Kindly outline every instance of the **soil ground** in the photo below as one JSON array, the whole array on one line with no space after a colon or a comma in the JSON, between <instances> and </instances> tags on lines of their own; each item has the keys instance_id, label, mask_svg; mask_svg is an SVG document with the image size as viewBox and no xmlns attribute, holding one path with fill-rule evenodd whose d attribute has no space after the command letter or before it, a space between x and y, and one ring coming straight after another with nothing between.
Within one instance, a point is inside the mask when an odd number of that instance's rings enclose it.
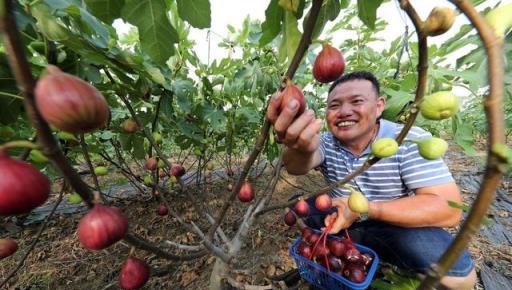
<instances>
[{"instance_id":1,"label":"soil ground","mask_svg":"<svg viewBox=\"0 0 512 290\"><path fill-rule=\"evenodd\" d=\"M82 214L79 209L73 212L56 214L51 218L36 247L30 254L24 265L10 281L5 289L119 289L117 281L120 267L130 251L130 245L122 241L102 251L89 251L80 246L77 235L77 226ZM294 261L287 252L289 247L298 234L296 228L290 228L283 223L283 210L276 210L262 216L253 226L242 250L236 261L231 278L242 284L270 286L262 289L285 289L283 283L272 282L269 277L283 273L295 267ZM165 241L197 246L199 240L196 236L185 231L174 218L168 216L162 217L155 214L159 204L149 194L123 195L128 187L119 186L106 190L109 195L118 196L113 202L129 217L131 230L177 255L185 253ZM167 261L147 252L136 250L134 255L145 260L154 268L166 268L169 272L161 277L152 277L143 289L207 289L210 274L215 258L209 255L190 262L177 262ZM491 240L482 229L471 242L469 248L479 270L484 263L508 279L512 279L512 241L502 243ZM40 226L41 217L31 216L32 224L22 226L15 224L16 220L8 218L0 219L0 238L9 237L19 241L19 251L12 256L1 261L0 268L0 282L14 268L33 240ZM313 172L306 176L296 177L283 174L284 179L279 182L271 203L284 202L295 193L312 191L325 184L319 173ZM229 194L226 190L227 179L217 178L204 188L188 186L186 191L196 200L205 203L214 210L219 209ZM455 176L472 176L476 179L482 171L482 157L470 158L461 153L454 145L445 159ZM167 197L172 208L188 220L197 220L198 215L188 198L183 194L175 194ZM221 226L229 237L236 231L248 205L237 202L229 211L227 221ZM510 212L505 210L491 212L493 217L499 217L506 233L511 234ZM475 189L459 182L465 201L470 202L475 198ZM256 183L258 193L268 184L270 169L266 169ZM510 199L509 179L504 178L499 189ZM101 177L100 181L105 187L114 181L111 177ZM475 289L484 289L481 279ZM56 192L49 203L56 200ZM199 224L204 229L208 228L206 224ZM57 182L54 191L58 191L59 187Z\"/></svg>"}]
</instances>

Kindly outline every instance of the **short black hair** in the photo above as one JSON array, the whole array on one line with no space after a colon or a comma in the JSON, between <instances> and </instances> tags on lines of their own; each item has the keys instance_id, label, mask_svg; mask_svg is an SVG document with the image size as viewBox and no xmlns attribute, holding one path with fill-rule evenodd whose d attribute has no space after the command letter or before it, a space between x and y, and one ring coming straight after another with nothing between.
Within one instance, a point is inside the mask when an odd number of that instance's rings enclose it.
<instances>
[{"instance_id":1,"label":"short black hair","mask_svg":"<svg viewBox=\"0 0 512 290\"><path fill-rule=\"evenodd\" d=\"M370 72L366 71L356 71L346 74L343 75L333 82L329 89L328 93L332 93L330 92L338 85L348 81L355 80L366 80L372 83L373 86L376 92L378 98L380 95L380 86L379 82L375 76Z\"/></svg>"}]
</instances>

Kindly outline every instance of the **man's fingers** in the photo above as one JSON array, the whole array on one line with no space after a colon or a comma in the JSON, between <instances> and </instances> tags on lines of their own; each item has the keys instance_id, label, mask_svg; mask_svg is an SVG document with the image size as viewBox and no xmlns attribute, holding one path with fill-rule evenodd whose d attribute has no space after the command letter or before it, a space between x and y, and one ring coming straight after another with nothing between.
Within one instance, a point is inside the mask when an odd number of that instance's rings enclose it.
<instances>
[{"instance_id":1,"label":"man's fingers","mask_svg":"<svg viewBox=\"0 0 512 290\"><path fill-rule=\"evenodd\" d=\"M274 124L274 129L278 135L278 136L282 141L284 138L287 130L290 125L293 121L296 114L298 110L299 104L296 100L291 100L288 104L279 114Z\"/></svg>"},{"instance_id":2,"label":"man's fingers","mask_svg":"<svg viewBox=\"0 0 512 290\"><path fill-rule=\"evenodd\" d=\"M281 92L276 92L272 97L267 110L267 117L272 124L274 124L277 119L279 115L279 109L281 105L282 98L281 96Z\"/></svg>"},{"instance_id":3,"label":"man's fingers","mask_svg":"<svg viewBox=\"0 0 512 290\"><path fill-rule=\"evenodd\" d=\"M286 144L294 144L299 136L302 135L303 130L308 126L314 118L314 113L312 110L308 110L300 116L295 120L293 122L288 128L286 132L284 140L281 140Z\"/></svg>"},{"instance_id":4,"label":"man's fingers","mask_svg":"<svg viewBox=\"0 0 512 290\"><path fill-rule=\"evenodd\" d=\"M323 121L320 119L316 119L312 122L310 122L306 128L304 128L300 134L297 141L297 146L301 148L307 148L313 145L317 148L317 144L312 144L314 139L320 130L322 126Z\"/></svg>"}]
</instances>

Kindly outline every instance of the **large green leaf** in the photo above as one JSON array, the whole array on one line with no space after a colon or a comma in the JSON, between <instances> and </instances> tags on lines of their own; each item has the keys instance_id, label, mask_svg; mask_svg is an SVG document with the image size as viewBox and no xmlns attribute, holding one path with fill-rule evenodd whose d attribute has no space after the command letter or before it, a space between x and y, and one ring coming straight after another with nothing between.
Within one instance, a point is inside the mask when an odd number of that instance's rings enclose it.
<instances>
[{"instance_id":1,"label":"large green leaf","mask_svg":"<svg viewBox=\"0 0 512 290\"><path fill-rule=\"evenodd\" d=\"M159 63L163 63L167 61L169 57L174 54L174 45L179 41L177 32L171 24L167 16L167 8L164 0L127 0L125 5L122 10L121 14L124 20L138 27L142 51L148 54L153 61Z\"/></svg>"},{"instance_id":2,"label":"large green leaf","mask_svg":"<svg viewBox=\"0 0 512 290\"><path fill-rule=\"evenodd\" d=\"M319 37L324 27L327 22L335 20L339 13L341 8L339 0L328 0L324 1L320 10L312 35L312 39L315 39ZM305 25L309 21L307 20L310 16L309 12L303 22L303 30Z\"/></svg>"},{"instance_id":3,"label":"large green leaf","mask_svg":"<svg viewBox=\"0 0 512 290\"><path fill-rule=\"evenodd\" d=\"M372 1L364 0L358 0L357 4L358 8L358 15L362 22L366 24L371 30L375 29L376 13L377 9L381 4L384 0L370 0Z\"/></svg>"},{"instance_id":4,"label":"large green leaf","mask_svg":"<svg viewBox=\"0 0 512 290\"><path fill-rule=\"evenodd\" d=\"M105 23L110 24L117 18L121 17L121 10L124 4L124 0L85 0L88 10L99 19Z\"/></svg>"},{"instance_id":5,"label":"large green leaf","mask_svg":"<svg viewBox=\"0 0 512 290\"><path fill-rule=\"evenodd\" d=\"M281 29L281 22L283 18L283 9L279 5L278 0L271 0L265 12L266 18L262 25L262 35L259 41L260 46L266 45L276 37L279 33Z\"/></svg>"},{"instance_id":6,"label":"large green leaf","mask_svg":"<svg viewBox=\"0 0 512 290\"><path fill-rule=\"evenodd\" d=\"M281 61L288 59L288 63L290 62L294 55L297 49L300 40L301 34L298 28L298 22L293 13L286 11L283 24L284 28L283 31L283 35L279 49L279 57Z\"/></svg>"},{"instance_id":7,"label":"large green leaf","mask_svg":"<svg viewBox=\"0 0 512 290\"><path fill-rule=\"evenodd\" d=\"M192 1L188 0L177 0L177 6L180 17L194 27L199 28L207 28L211 26L211 11L210 4L209 0L196 0Z\"/></svg>"}]
</instances>

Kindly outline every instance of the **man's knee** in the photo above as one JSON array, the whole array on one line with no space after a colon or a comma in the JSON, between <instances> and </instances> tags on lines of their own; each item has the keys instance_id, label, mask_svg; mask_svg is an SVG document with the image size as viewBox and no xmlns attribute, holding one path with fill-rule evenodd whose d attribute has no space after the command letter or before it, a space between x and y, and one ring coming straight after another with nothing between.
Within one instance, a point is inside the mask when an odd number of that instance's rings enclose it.
<instances>
[{"instance_id":1,"label":"man's knee","mask_svg":"<svg viewBox=\"0 0 512 290\"><path fill-rule=\"evenodd\" d=\"M444 287L444 289L470 290L473 289L477 278L475 268L473 268L470 273L466 276L458 277L460 276L446 276L441 279L441 283Z\"/></svg>"}]
</instances>

